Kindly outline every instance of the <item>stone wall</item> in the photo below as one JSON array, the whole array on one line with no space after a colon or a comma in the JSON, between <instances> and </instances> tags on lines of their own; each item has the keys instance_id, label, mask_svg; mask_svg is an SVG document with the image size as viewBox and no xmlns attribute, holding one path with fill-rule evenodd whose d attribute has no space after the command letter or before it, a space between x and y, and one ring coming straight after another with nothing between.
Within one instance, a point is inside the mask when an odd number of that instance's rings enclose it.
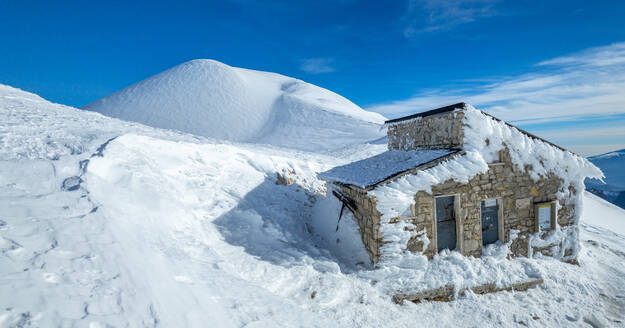
<instances>
[{"instance_id":1,"label":"stone wall","mask_svg":"<svg viewBox=\"0 0 625 328\"><path fill-rule=\"evenodd\" d=\"M388 138L388 146L389 150L413 150L419 148L462 148L464 135L462 127L462 121L465 113L458 111L448 112L405 121L392 124L388 126L387 134Z\"/></svg>"},{"instance_id":2,"label":"stone wall","mask_svg":"<svg viewBox=\"0 0 625 328\"><path fill-rule=\"evenodd\" d=\"M503 228L500 234L504 242L509 242L511 229L519 230L519 236L511 245L511 251L513 256L526 256L528 252L528 241L530 234L537 233L537 220L535 210L535 203L556 201L556 194L559 188L573 188L568 186L562 186L563 180L553 174L538 181L533 181L525 169L521 170L512 163L507 150L501 153L501 162L490 164L487 172L476 176L465 185L450 181L432 187L432 195L422 191L415 195L415 204L412 209L413 217L399 218L390 222L401 220L410 220L416 227L416 231L425 230L431 242L426 250L417 241L417 235L408 243L407 248L412 251L423 252L430 257L437 253L434 209L436 195L455 195L460 203L457 207L457 247L463 255L482 256L481 200L496 198L500 207L500 215L503 214ZM558 225L562 227L573 224L575 204L559 200L560 207L557 212L556 220ZM554 245L533 248L533 252L539 252L549 256ZM573 254L573 249L564 250L565 254Z\"/></svg>"},{"instance_id":3,"label":"stone wall","mask_svg":"<svg viewBox=\"0 0 625 328\"><path fill-rule=\"evenodd\" d=\"M434 240L434 235L432 203L431 204L432 197L428 194L424 192L419 192L416 197L419 200L412 206L411 211L414 216L412 217L405 217L389 221L394 224L400 220L408 220L415 226L414 230L415 232L414 236L408 241L407 249L414 252L420 252L429 257L432 257L436 252L432 245ZM423 250L423 243L421 240L420 236L424 231L430 242L428 249Z\"/></svg>"},{"instance_id":4,"label":"stone wall","mask_svg":"<svg viewBox=\"0 0 625 328\"><path fill-rule=\"evenodd\" d=\"M371 259L372 263L377 263L380 256L380 252L379 249L381 244L380 223L380 219L381 215L376 208L375 198L368 196L365 190L355 187L341 186L340 189L343 194L344 195L354 201L356 205L354 217L359 227L361 233L362 241Z\"/></svg>"}]
</instances>

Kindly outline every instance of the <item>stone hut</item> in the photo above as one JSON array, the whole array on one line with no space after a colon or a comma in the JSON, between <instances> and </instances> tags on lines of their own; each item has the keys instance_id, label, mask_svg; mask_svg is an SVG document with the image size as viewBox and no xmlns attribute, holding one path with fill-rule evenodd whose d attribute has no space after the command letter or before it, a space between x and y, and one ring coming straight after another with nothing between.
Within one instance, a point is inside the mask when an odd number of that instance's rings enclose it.
<instances>
[{"instance_id":1,"label":"stone hut","mask_svg":"<svg viewBox=\"0 0 625 328\"><path fill-rule=\"evenodd\" d=\"M584 177L601 177L601 172L584 158L463 103L459 103L397 119L387 121L388 152L329 170L320 174L320 178L328 182L328 190L342 202L344 207L350 210L359 227L363 243L373 264L393 261L410 254L425 255L430 259L443 250L457 251L464 255L480 257L489 244L508 245L510 256L533 256L538 253L567 261L576 261L579 242L578 224Z\"/></svg>"}]
</instances>

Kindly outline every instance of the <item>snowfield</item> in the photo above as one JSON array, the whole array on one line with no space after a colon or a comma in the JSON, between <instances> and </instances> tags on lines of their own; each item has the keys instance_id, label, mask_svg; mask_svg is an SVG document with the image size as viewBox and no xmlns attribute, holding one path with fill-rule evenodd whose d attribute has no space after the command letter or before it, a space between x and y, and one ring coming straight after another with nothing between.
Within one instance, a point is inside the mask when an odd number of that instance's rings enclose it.
<instances>
[{"instance_id":1,"label":"snowfield","mask_svg":"<svg viewBox=\"0 0 625 328\"><path fill-rule=\"evenodd\" d=\"M454 252L439 255L429 264L426 275L400 266L371 269L352 218L344 216L335 232L339 207L334 199L324 197L325 185L315 174L337 166L386 151L386 143L334 137L334 142L323 150L321 141L312 149L305 145L319 140L291 139L294 145L272 144L272 138L263 139L263 144L234 142L147 127L56 104L17 89L0 85L0 327L335 327L426 326L535 327L616 327L625 325L625 212L587 193L581 227L580 267L541 257L506 260L506 245L493 245L481 259L465 258ZM449 303L433 302L397 305L390 298L400 288L428 288L451 282L460 287L487 281L501 283L527 278L542 278L545 284L525 292L504 292L480 296L471 294ZM340 114L342 120L356 126L369 119ZM311 125L328 111L312 111Z\"/></svg>"}]
</instances>

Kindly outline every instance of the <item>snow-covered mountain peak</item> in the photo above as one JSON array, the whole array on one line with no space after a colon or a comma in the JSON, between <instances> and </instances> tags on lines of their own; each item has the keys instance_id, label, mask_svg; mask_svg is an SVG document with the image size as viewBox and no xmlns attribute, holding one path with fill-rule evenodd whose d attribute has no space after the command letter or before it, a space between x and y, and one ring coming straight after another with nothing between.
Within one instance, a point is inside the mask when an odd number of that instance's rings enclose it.
<instances>
[{"instance_id":1,"label":"snow-covered mountain peak","mask_svg":"<svg viewBox=\"0 0 625 328\"><path fill-rule=\"evenodd\" d=\"M616 158L625 156L625 149L620 149L622 150L618 150L602 154L590 157L589 158L589 159L594 160L600 160L613 158L618 157Z\"/></svg>"},{"instance_id":2,"label":"snow-covered mountain peak","mask_svg":"<svg viewBox=\"0 0 625 328\"><path fill-rule=\"evenodd\" d=\"M592 163L601 168L605 175L605 179L603 181L593 180L586 180L586 186L589 191L620 207L625 208L625 172L622 167L625 167L625 149L622 149L594 156L588 158Z\"/></svg>"},{"instance_id":3,"label":"snow-covered mountain peak","mask_svg":"<svg viewBox=\"0 0 625 328\"><path fill-rule=\"evenodd\" d=\"M384 134L379 129L385 118L377 113L368 112L338 94L300 80L278 74L233 67L211 59L197 59L183 63L128 87L109 96L88 104L84 108L110 116L143 123L155 127L178 130L192 134L240 142L264 143L305 150L322 150L335 149L351 144L376 139ZM301 140L315 140L315 142L301 142Z\"/></svg>"}]
</instances>

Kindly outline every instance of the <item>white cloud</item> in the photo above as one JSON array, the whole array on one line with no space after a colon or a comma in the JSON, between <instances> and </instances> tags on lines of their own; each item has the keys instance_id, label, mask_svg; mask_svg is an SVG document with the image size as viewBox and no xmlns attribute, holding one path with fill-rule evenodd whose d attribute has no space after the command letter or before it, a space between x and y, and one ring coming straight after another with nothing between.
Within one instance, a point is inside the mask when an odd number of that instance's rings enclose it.
<instances>
[{"instance_id":1,"label":"white cloud","mask_svg":"<svg viewBox=\"0 0 625 328\"><path fill-rule=\"evenodd\" d=\"M481 18L493 16L496 12L493 7L497 0L410 0L408 3L408 8L402 20L405 24L404 35L408 37L423 33L442 31L449 30L459 25L473 22Z\"/></svg>"},{"instance_id":2,"label":"white cloud","mask_svg":"<svg viewBox=\"0 0 625 328\"><path fill-rule=\"evenodd\" d=\"M590 127L585 127L554 129L539 131L532 131L534 134L558 144L564 145L568 148L582 155L587 156L595 155L605 153L617 149L621 149L625 148L625 127L621 126L594 126Z\"/></svg>"},{"instance_id":3,"label":"white cloud","mask_svg":"<svg viewBox=\"0 0 625 328\"><path fill-rule=\"evenodd\" d=\"M540 63L541 67L548 69L513 77L502 78L498 81L485 84L478 84L469 89L445 90L427 90L407 99L371 106L367 110L375 111L390 117L395 117L461 101L468 102L505 120L528 123L533 122L559 121L576 119L581 116L617 114L625 113L625 50L625 43L619 43L610 46L594 48L568 56L556 58Z\"/></svg>"},{"instance_id":4,"label":"white cloud","mask_svg":"<svg viewBox=\"0 0 625 328\"><path fill-rule=\"evenodd\" d=\"M477 83L471 88L448 90L440 89L423 91L411 98L368 107L367 110L378 112L388 117L397 117L462 101L467 102L500 118L521 125L540 123L553 123L551 131L544 132L547 138L554 138L563 145L581 153L588 153L591 149L590 143L600 144L625 145L625 135L614 132L620 129L625 131L625 126L601 131L587 128L578 131L574 134L565 132L559 134L555 131L565 131L557 123L565 121L589 121L598 120L610 115L625 114L625 41L607 46L591 48L574 54L555 58L538 63L535 71L523 75L503 78L487 83ZM575 135L586 135L585 145L580 140L576 141ZM606 132L613 137L610 142L605 139Z\"/></svg>"},{"instance_id":5,"label":"white cloud","mask_svg":"<svg viewBox=\"0 0 625 328\"><path fill-rule=\"evenodd\" d=\"M564 56L541 62L536 65L541 66L551 66L549 65L557 66L561 65L578 66L597 66L595 67L616 65L625 63L625 42L621 43L618 43L608 46L592 48L569 56Z\"/></svg>"},{"instance_id":6,"label":"white cloud","mask_svg":"<svg viewBox=\"0 0 625 328\"><path fill-rule=\"evenodd\" d=\"M333 72L336 70L332 64L334 63L334 59L330 58L309 58L301 61L300 69L305 72L310 74L314 74L327 73Z\"/></svg>"},{"instance_id":7,"label":"white cloud","mask_svg":"<svg viewBox=\"0 0 625 328\"><path fill-rule=\"evenodd\" d=\"M547 138L560 139L565 138L569 138L573 137L581 141L589 137L601 137L606 138L621 137L625 137L625 128L621 126L612 126L608 127L598 127L582 128L578 128L563 130L552 130L543 132L539 132L538 134Z\"/></svg>"},{"instance_id":8,"label":"white cloud","mask_svg":"<svg viewBox=\"0 0 625 328\"><path fill-rule=\"evenodd\" d=\"M584 156L591 156L603 154L613 151L621 149L625 149L625 143L617 143L613 144L609 144L589 145L573 145L568 148L572 150L578 154Z\"/></svg>"}]
</instances>

